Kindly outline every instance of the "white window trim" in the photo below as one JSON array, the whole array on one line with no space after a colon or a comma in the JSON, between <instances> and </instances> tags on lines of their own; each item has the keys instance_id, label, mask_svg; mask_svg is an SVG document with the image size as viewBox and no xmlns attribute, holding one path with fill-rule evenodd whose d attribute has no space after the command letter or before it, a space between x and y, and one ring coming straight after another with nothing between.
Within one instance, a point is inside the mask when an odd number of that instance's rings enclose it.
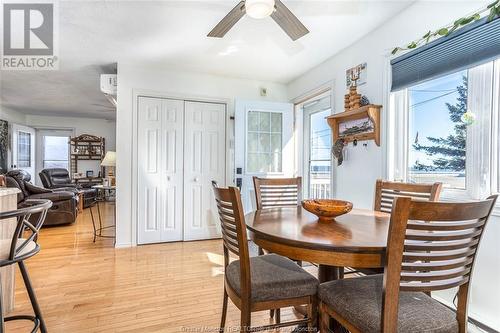
<instances>
[{"instance_id":1,"label":"white window trim","mask_svg":"<svg viewBox=\"0 0 500 333\"><path fill-rule=\"evenodd\" d=\"M386 175L389 180L404 181L408 180L408 167L407 169L409 148L408 137L409 125L408 94L407 89L400 90L392 93L387 88L387 94L388 106L386 121L386 144L385 155L387 162L386 171ZM488 124L491 137L490 142L490 148L486 156L482 154L481 160L488 160L489 171L487 188L478 188L479 180L475 179L466 180L468 188L464 190L447 188L442 191L441 201L468 201L482 199L491 193L500 193L500 187L499 172L500 162L500 155L499 151L500 147L500 117L499 113L500 109L500 95L493 93L491 98L492 105L490 109L493 111L488 120ZM493 88L493 92L499 91L500 85L500 59L494 62L493 76L492 80ZM482 130L468 131L468 136L472 136L471 142L479 143ZM466 175L474 175L472 169L475 162L473 161L466 164ZM492 214L500 217L500 202L497 202ZM469 93L468 105L472 102ZM391 86L389 80L387 86ZM389 65L387 71L390 73ZM468 150L470 149L468 140ZM469 76L472 72L473 71L469 71Z\"/></svg>"}]
</instances>

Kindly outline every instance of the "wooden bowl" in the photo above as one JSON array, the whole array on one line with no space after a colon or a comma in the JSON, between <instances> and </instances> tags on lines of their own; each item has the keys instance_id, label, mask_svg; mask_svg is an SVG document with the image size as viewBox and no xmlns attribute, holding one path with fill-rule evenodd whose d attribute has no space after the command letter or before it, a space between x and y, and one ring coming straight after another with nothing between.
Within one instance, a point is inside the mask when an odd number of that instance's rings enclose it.
<instances>
[{"instance_id":1,"label":"wooden bowl","mask_svg":"<svg viewBox=\"0 0 500 333\"><path fill-rule=\"evenodd\" d=\"M352 203L347 201L331 199L312 199L308 200L302 200L302 207L309 212L317 216L318 216L319 222L330 222L334 221L335 217L345 214L351 211L353 207Z\"/></svg>"}]
</instances>

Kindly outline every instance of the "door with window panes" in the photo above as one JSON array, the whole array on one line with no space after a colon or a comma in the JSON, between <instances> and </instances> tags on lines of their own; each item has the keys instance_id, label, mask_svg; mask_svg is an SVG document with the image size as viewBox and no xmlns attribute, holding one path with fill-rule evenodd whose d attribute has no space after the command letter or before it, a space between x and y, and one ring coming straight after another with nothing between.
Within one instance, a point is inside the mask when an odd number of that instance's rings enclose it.
<instances>
[{"instance_id":1,"label":"door with window panes","mask_svg":"<svg viewBox=\"0 0 500 333\"><path fill-rule=\"evenodd\" d=\"M293 104L272 102L237 100L235 108L235 151L236 183L240 180L243 209L247 212L255 209L255 196L252 176L270 178L282 178L295 177L295 162L293 132Z\"/></svg>"},{"instance_id":2,"label":"door with window panes","mask_svg":"<svg viewBox=\"0 0 500 333\"><path fill-rule=\"evenodd\" d=\"M35 129L25 126L13 124L11 128L11 140L12 144L11 151L11 158L10 169L19 169L24 170L30 174L33 177L35 173Z\"/></svg>"}]
</instances>

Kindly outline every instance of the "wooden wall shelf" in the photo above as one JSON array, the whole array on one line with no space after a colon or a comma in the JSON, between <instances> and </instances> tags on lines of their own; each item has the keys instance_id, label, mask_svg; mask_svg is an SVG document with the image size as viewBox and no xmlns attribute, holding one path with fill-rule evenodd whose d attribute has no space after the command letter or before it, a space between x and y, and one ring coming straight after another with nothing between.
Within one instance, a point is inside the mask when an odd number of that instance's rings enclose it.
<instances>
[{"instance_id":1,"label":"wooden wall shelf","mask_svg":"<svg viewBox=\"0 0 500 333\"><path fill-rule=\"evenodd\" d=\"M380 111L382 107L381 105L376 105L370 104L360 108L335 114L326 118L329 125L332 129L333 141L334 144L339 138L343 138L347 142L369 140L374 140L378 147L380 144ZM361 119L369 119L373 125L373 130L369 132L365 132L353 134L340 135L340 124Z\"/></svg>"}]
</instances>

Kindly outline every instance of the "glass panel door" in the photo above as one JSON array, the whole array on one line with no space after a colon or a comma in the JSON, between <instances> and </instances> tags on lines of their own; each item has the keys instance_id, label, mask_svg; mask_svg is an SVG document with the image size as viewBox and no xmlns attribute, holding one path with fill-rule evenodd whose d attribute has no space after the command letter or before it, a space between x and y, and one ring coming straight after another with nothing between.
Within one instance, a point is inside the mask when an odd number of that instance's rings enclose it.
<instances>
[{"instance_id":1,"label":"glass panel door","mask_svg":"<svg viewBox=\"0 0 500 333\"><path fill-rule=\"evenodd\" d=\"M331 193L331 130L324 118L330 115L330 109L309 113L309 170L308 174L309 194L309 198L331 198Z\"/></svg>"},{"instance_id":2,"label":"glass panel door","mask_svg":"<svg viewBox=\"0 0 500 333\"><path fill-rule=\"evenodd\" d=\"M327 91L321 95L310 99L300 105L303 113L304 144L303 151L304 169L303 186L304 197L311 198L331 198L333 194L332 187L332 173L331 144L332 137L331 130L325 118L331 114L331 92Z\"/></svg>"},{"instance_id":3,"label":"glass panel door","mask_svg":"<svg viewBox=\"0 0 500 333\"><path fill-rule=\"evenodd\" d=\"M31 138L32 134L28 132L18 131L17 136L17 168L30 168L32 160L31 150L32 140Z\"/></svg>"},{"instance_id":4,"label":"glass panel door","mask_svg":"<svg viewBox=\"0 0 500 333\"><path fill-rule=\"evenodd\" d=\"M35 130L30 127L14 124L12 124L11 137L12 147L11 151L12 155L10 169L21 169L33 176L35 172Z\"/></svg>"}]
</instances>

